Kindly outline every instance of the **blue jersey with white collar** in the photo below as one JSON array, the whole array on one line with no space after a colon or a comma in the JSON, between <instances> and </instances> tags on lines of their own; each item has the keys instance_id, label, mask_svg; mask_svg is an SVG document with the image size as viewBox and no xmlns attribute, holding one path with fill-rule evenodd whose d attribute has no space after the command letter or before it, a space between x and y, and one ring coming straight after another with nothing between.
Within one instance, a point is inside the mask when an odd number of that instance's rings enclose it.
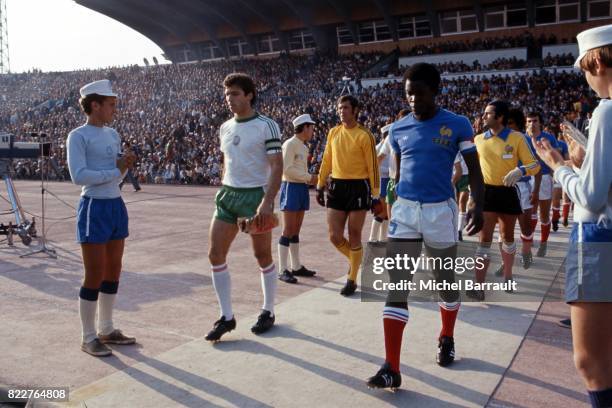
<instances>
[{"instance_id":1,"label":"blue jersey with white collar","mask_svg":"<svg viewBox=\"0 0 612 408\"><path fill-rule=\"evenodd\" d=\"M558 149L558 145L557 140L554 136L546 132L542 132L536 137L536 141L540 141L544 139L548 140L550 144L553 148ZM550 168L536 153L536 158L538 159L541 169L543 175L552 173L552 170Z\"/></svg>"},{"instance_id":2,"label":"blue jersey with white collar","mask_svg":"<svg viewBox=\"0 0 612 408\"><path fill-rule=\"evenodd\" d=\"M395 122L389 130L389 139L391 146L396 153L401 155L399 183L396 188L397 195L406 199L423 203L432 203L441 202L453 197L455 193L451 181L455 158L459 150L463 153L472 152L476 150L473 140L473 129L467 118L444 109L439 109L435 116L428 120L420 121L411 114Z\"/></svg>"}]
</instances>

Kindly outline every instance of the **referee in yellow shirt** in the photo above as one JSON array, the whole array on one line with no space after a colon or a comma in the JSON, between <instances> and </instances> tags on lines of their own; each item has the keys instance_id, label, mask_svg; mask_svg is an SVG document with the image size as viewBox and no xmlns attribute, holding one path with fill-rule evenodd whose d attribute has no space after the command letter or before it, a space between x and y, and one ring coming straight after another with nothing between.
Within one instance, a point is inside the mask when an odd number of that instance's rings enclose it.
<instances>
[{"instance_id":1,"label":"referee in yellow shirt","mask_svg":"<svg viewBox=\"0 0 612 408\"><path fill-rule=\"evenodd\" d=\"M507 102L498 100L489 103L486 107L482 118L489 130L476 136L474 141L477 149L485 185L484 216L484 224L480 234L476 256L486 259L481 267L476 267L476 281L480 283L484 282L489 263L489 253L496 223L499 222L500 234L503 240L501 253L504 266L504 279L511 284L512 278L512 270L516 246L514 239L514 231L517 218L522 213L519 192L515 185L524 175L534 175L539 172L540 167L523 134L507 127L509 114L509 106ZM484 290L468 290L465 295L480 301L484 300ZM511 288L506 291L511 292Z\"/></svg>"},{"instance_id":2,"label":"referee in yellow shirt","mask_svg":"<svg viewBox=\"0 0 612 408\"><path fill-rule=\"evenodd\" d=\"M340 293L344 296L351 296L357 288L356 280L363 254L361 239L366 213L372 206L372 197L378 197L380 193L380 177L378 168L375 138L368 129L357 122L360 107L358 99L351 95L344 95L338 99L337 110L342 123L329 131L321 165L317 187L317 201L321 206L326 206L330 240L338 250L349 260L350 266L347 282ZM348 240L343 236L348 220ZM324 197L324 192L327 187L327 202Z\"/></svg>"}]
</instances>

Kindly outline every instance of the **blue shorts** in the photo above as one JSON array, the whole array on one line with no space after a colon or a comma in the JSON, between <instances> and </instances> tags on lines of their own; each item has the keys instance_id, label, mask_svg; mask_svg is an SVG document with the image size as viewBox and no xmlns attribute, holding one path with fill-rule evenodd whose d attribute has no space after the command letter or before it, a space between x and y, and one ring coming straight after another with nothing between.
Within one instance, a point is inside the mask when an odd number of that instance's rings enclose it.
<instances>
[{"instance_id":1,"label":"blue shorts","mask_svg":"<svg viewBox=\"0 0 612 408\"><path fill-rule=\"evenodd\" d=\"M77 216L77 229L76 234L78 243L105 243L112 240L118 240L128 238L128 216L126 207L121 197L110 199L94 199L89 197L83 196L80 201Z\"/></svg>"},{"instance_id":2,"label":"blue shorts","mask_svg":"<svg viewBox=\"0 0 612 408\"><path fill-rule=\"evenodd\" d=\"M280 207L281 211L305 211L309 210L309 201L310 203L308 185L304 183L296 183L283 181L281 185L280 194Z\"/></svg>"},{"instance_id":3,"label":"blue shorts","mask_svg":"<svg viewBox=\"0 0 612 408\"><path fill-rule=\"evenodd\" d=\"M571 232L566 261L565 292L565 302L612 302L612 271L610 267L612 263L612 229L606 228L593 223L575 223Z\"/></svg>"},{"instance_id":4,"label":"blue shorts","mask_svg":"<svg viewBox=\"0 0 612 408\"><path fill-rule=\"evenodd\" d=\"M384 177L380 179L380 198L382 199L386 199L387 193L387 186L390 179L389 177Z\"/></svg>"}]
</instances>

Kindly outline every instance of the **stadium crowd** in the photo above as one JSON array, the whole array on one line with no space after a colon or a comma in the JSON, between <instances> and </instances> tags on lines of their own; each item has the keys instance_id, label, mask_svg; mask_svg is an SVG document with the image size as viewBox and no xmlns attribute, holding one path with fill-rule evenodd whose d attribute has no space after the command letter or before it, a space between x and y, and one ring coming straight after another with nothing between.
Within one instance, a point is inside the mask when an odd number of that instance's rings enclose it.
<instances>
[{"instance_id":1,"label":"stadium crowd","mask_svg":"<svg viewBox=\"0 0 612 408\"><path fill-rule=\"evenodd\" d=\"M65 144L67 133L83 121L78 105L78 89L81 84L102 78L109 78L120 95L119 110L114 127L140 158L134 172L141 183L219 185L222 165L218 139L218 127L231 116L224 102L221 83L226 74L235 71L245 72L256 78L259 91L257 109L278 121L285 139L292 134L291 119L301 113L310 113L318 122L314 138L311 142L309 162L314 172L322 158L327 131L338 123L335 104L336 97L344 92L356 93L363 105L360 121L376 135L395 113L406 106L401 83L395 80L381 86L364 89L359 80L354 83L343 81L343 77L356 78L382 56L379 52L373 54L292 56L282 55L278 59L205 62L190 64L119 68L53 73L33 72L0 76L0 128L26 141L39 141L32 134L46 133L54 146L47 173L54 180L68 180ZM547 113L550 130L556 133L559 122L564 115L574 115L576 121L582 121L595 104L582 75L534 71L526 76L501 75L490 78L443 80L440 96L440 105L469 117L477 128L486 101L497 98L505 98L526 109L537 108ZM20 159L15 166L17 178L40 178L39 163ZM493 64L497 70L519 65L522 61L500 60ZM440 69L454 72L455 66L448 65ZM485 39L480 47L492 47ZM476 61L472 68L480 66Z\"/></svg>"},{"instance_id":2,"label":"stadium crowd","mask_svg":"<svg viewBox=\"0 0 612 408\"><path fill-rule=\"evenodd\" d=\"M477 38L473 40L457 41L448 41L431 44L424 44L415 46L402 53L407 56L435 54L440 54L456 52L477 51L525 47L529 47L547 45L553 45L561 43L567 43L567 40L559 41L555 35L546 36L543 34L536 38L530 32L526 31L523 35L517 36L494 37L486 38Z\"/></svg>"}]
</instances>

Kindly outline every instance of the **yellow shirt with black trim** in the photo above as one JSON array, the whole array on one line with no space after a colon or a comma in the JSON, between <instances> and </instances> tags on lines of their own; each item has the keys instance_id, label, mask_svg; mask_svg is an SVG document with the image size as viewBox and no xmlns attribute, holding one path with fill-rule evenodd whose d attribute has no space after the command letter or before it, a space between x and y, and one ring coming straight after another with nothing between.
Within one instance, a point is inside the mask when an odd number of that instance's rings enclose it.
<instances>
[{"instance_id":1,"label":"yellow shirt with black trim","mask_svg":"<svg viewBox=\"0 0 612 408\"><path fill-rule=\"evenodd\" d=\"M503 178L514 168L519 167L524 175L535 175L540 171L540 167L536 159L528 145L524 135L520 132L514 131L508 128L505 128L495 136L490 130L476 136L474 141L478 152L480 164L485 184L497 186L503 186Z\"/></svg>"},{"instance_id":2,"label":"yellow shirt with black trim","mask_svg":"<svg viewBox=\"0 0 612 408\"><path fill-rule=\"evenodd\" d=\"M375 138L367 128L359 124L350 129L342 125L338 125L329 131L321 165L319 175L318 188L323 188L329 175L336 179L369 179L372 197L378 197L380 193L380 177L377 159Z\"/></svg>"}]
</instances>

